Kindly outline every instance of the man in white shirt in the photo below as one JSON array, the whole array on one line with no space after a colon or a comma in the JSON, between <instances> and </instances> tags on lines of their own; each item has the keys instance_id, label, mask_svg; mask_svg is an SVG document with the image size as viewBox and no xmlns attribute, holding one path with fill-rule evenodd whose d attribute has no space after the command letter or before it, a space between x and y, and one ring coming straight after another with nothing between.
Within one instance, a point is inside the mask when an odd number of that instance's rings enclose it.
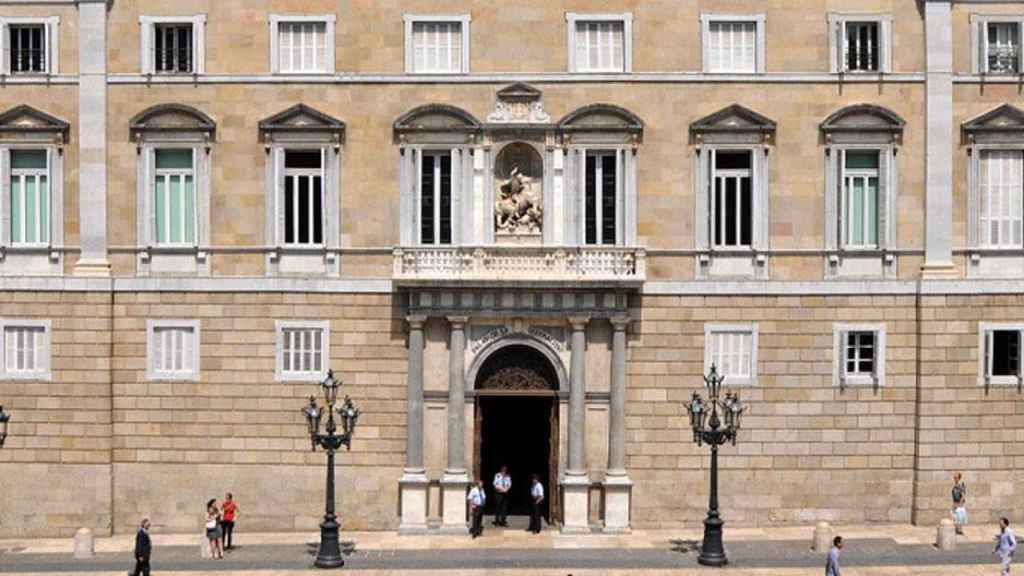
<instances>
[{"instance_id":1,"label":"man in white shirt","mask_svg":"<svg viewBox=\"0 0 1024 576\"><path fill-rule=\"evenodd\" d=\"M494 476L493 485L495 492L496 515L493 525L507 527L508 492L511 488L511 480L506 466L501 466L499 472Z\"/></svg>"},{"instance_id":2,"label":"man in white shirt","mask_svg":"<svg viewBox=\"0 0 1024 576\"><path fill-rule=\"evenodd\" d=\"M539 534L541 531L541 504L545 497L543 485L540 482L538 475L534 474L531 481L532 481L530 493L531 497L530 502L530 523L527 531Z\"/></svg>"},{"instance_id":3,"label":"man in white shirt","mask_svg":"<svg viewBox=\"0 0 1024 576\"><path fill-rule=\"evenodd\" d=\"M1000 518L1000 532L997 538L997 543L995 551L999 558L1001 563L1001 576L1009 576L1011 563L1018 544L1014 533L1009 526L1009 521L1006 517Z\"/></svg>"},{"instance_id":4,"label":"man in white shirt","mask_svg":"<svg viewBox=\"0 0 1024 576\"><path fill-rule=\"evenodd\" d=\"M470 508L472 523L470 531L473 538L481 536L483 531L482 522L483 511L486 497L482 480L477 479L474 484L467 497Z\"/></svg>"}]
</instances>

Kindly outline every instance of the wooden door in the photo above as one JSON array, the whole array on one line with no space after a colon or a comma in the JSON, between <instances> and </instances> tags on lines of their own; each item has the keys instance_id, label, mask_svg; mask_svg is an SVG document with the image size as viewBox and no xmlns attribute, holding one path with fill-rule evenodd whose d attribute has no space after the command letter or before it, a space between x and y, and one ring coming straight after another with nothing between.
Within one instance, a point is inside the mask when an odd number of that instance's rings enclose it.
<instances>
[{"instance_id":1,"label":"wooden door","mask_svg":"<svg viewBox=\"0 0 1024 576\"><path fill-rule=\"evenodd\" d=\"M549 443L549 473L548 484L549 506L548 524L561 525L562 519L558 464L559 466L559 399L555 396L550 399L550 415L549 420L550 424Z\"/></svg>"}]
</instances>

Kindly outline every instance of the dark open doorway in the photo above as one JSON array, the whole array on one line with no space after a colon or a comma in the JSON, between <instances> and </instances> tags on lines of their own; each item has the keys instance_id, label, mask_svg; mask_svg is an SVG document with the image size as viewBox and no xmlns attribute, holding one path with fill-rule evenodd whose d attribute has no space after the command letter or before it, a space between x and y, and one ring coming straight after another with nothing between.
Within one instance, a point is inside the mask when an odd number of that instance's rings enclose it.
<instances>
[{"instance_id":1,"label":"dark open doorway","mask_svg":"<svg viewBox=\"0 0 1024 576\"><path fill-rule=\"evenodd\" d=\"M495 513L495 501L492 483L494 476L502 465L507 466L512 480L509 502L509 516L528 515L530 498L530 476L537 474L547 496L541 512L549 524L559 522L558 473L558 399L556 393L558 381L554 368L543 354L530 346L512 345L501 349L486 360L478 372L475 384L477 397L474 471L484 482L488 495L485 513L489 515Z\"/></svg>"}]
</instances>

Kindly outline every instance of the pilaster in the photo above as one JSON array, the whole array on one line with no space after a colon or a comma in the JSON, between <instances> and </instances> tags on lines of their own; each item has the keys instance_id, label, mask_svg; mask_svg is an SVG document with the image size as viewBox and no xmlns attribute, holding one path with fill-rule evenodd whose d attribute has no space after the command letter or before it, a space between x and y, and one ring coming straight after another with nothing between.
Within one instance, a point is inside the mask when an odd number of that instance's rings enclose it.
<instances>
[{"instance_id":1,"label":"pilaster","mask_svg":"<svg viewBox=\"0 0 1024 576\"><path fill-rule=\"evenodd\" d=\"M563 511L563 521L562 532L575 533L589 532L589 479L587 475L585 460L585 382L586 327L590 319L588 316L571 316L569 320L572 332L571 339L569 419L568 426L568 468L562 481Z\"/></svg>"},{"instance_id":2,"label":"pilaster","mask_svg":"<svg viewBox=\"0 0 1024 576\"><path fill-rule=\"evenodd\" d=\"M399 533L414 533L426 531L427 525L428 491L429 483L423 465L423 367L424 337L423 328L427 316L411 315L406 318L409 325L409 354L407 380L407 413L406 462L400 482L401 514Z\"/></svg>"},{"instance_id":3,"label":"pilaster","mask_svg":"<svg viewBox=\"0 0 1024 576\"><path fill-rule=\"evenodd\" d=\"M465 466L465 329L468 320L466 316L449 316L450 330L449 359L449 375L447 465L442 481L442 531L463 533L467 530L466 515L466 492L469 481Z\"/></svg>"},{"instance_id":4,"label":"pilaster","mask_svg":"<svg viewBox=\"0 0 1024 576\"><path fill-rule=\"evenodd\" d=\"M630 322L629 317L613 317L611 323L613 328L609 420L609 439L608 464L604 482L605 513L604 532L621 533L630 531L630 508L632 483L625 469L625 423L627 330Z\"/></svg>"}]
</instances>

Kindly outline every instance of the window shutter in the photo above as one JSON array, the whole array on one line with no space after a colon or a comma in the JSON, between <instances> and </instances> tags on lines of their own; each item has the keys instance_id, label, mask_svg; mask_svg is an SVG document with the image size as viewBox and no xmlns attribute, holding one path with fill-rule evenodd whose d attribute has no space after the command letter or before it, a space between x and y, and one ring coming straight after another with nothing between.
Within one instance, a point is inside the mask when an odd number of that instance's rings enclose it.
<instances>
[{"instance_id":1,"label":"window shutter","mask_svg":"<svg viewBox=\"0 0 1024 576\"><path fill-rule=\"evenodd\" d=\"M708 246L711 247L715 246L717 213L714 195L715 191L715 176L717 161L717 150L713 148L707 151L708 156L707 161L707 169L705 173L706 180L703 195L708 206L705 216L708 233Z\"/></svg>"},{"instance_id":2,"label":"window shutter","mask_svg":"<svg viewBox=\"0 0 1024 576\"><path fill-rule=\"evenodd\" d=\"M984 74L988 72L988 58L987 58L989 49L987 23L981 20L978 24L979 43L978 41L979 52L978 57L979 73Z\"/></svg>"},{"instance_id":3,"label":"window shutter","mask_svg":"<svg viewBox=\"0 0 1024 576\"><path fill-rule=\"evenodd\" d=\"M279 246L284 243L284 229L285 211L283 207L284 193L284 179L285 171L284 167L285 159L285 151L283 147L278 147L273 150L274 158L273 157L274 166L274 205L275 209L273 213L274 225L274 245Z\"/></svg>"},{"instance_id":4,"label":"window shutter","mask_svg":"<svg viewBox=\"0 0 1024 576\"><path fill-rule=\"evenodd\" d=\"M985 382L988 383L992 374L993 356L992 352L993 348L993 333L990 329L985 332L984 344L983 371L984 369L983 375Z\"/></svg>"},{"instance_id":5,"label":"window shutter","mask_svg":"<svg viewBox=\"0 0 1024 576\"><path fill-rule=\"evenodd\" d=\"M847 331L840 331L838 335L839 340L837 350L838 357L836 360L838 364L838 371L839 383L841 388L846 386L847 372L847 364L846 360L847 356L847 351L849 332Z\"/></svg>"},{"instance_id":6,"label":"window shutter","mask_svg":"<svg viewBox=\"0 0 1024 576\"><path fill-rule=\"evenodd\" d=\"M755 250L763 250L767 248L768 242L768 228L770 220L767 197L768 185L768 175L766 149L762 147L756 147L751 150L753 158L752 165L752 190L753 194L752 213L753 232L752 245Z\"/></svg>"},{"instance_id":7,"label":"window shutter","mask_svg":"<svg viewBox=\"0 0 1024 576\"><path fill-rule=\"evenodd\" d=\"M453 147L450 152L451 156L450 193L450 211L449 222L452 246L461 244L461 229L460 231L461 220L460 216L462 205L462 177L463 173L462 162L463 150L457 147Z\"/></svg>"},{"instance_id":8,"label":"window shutter","mask_svg":"<svg viewBox=\"0 0 1024 576\"><path fill-rule=\"evenodd\" d=\"M968 246L972 248L978 247L980 243L979 225L980 189L980 165L982 161L981 152L978 148L972 146L968 148L968 154L969 158L968 167L968 196L967 200L968 208L967 230L968 238Z\"/></svg>"},{"instance_id":9,"label":"window shutter","mask_svg":"<svg viewBox=\"0 0 1024 576\"><path fill-rule=\"evenodd\" d=\"M0 35L2 35L3 49L3 55L2 62L0 62L0 73L8 75L11 73L10 63L11 61L11 37L9 24L3 23L5 24L0 25Z\"/></svg>"},{"instance_id":10,"label":"window shutter","mask_svg":"<svg viewBox=\"0 0 1024 576\"><path fill-rule=\"evenodd\" d=\"M881 148L879 152L879 185L877 203L878 248L885 249L890 243L889 232L891 215L889 213L889 195L891 191L891 168L893 161L891 148Z\"/></svg>"},{"instance_id":11,"label":"window shutter","mask_svg":"<svg viewBox=\"0 0 1024 576\"><path fill-rule=\"evenodd\" d=\"M47 67L48 74L54 75L59 74L59 18L53 17L47 21L45 28L45 53L48 60Z\"/></svg>"},{"instance_id":12,"label":"window shutter","mask_svg":"<svg viewBox=\"0 0 1024 576\"><path fill-rule=\"evenodd\" d=\"M578 167L577 165L576 192L576 217L577 245L586 245L586 181L587 151L584 147L577 150Z\"/></svg>"},{"instance_id":13,"label":"window shutter","mask_svg":"<svg viewBox=\"0 0 1024 576\"><path fill-rule=\"evenodd\" d=\"M145 230L144 241L145 245L150 246L156 244L156 226L155 189L155 148L148 146L144 148L143 157L144 192L146 211L146 223L147 229Z\"/></svg>"},{"instance_id":14,"label":"window shutter","mask_svg":"<svg viewBox=\"0 0 1024 576\"><path fill-rule=\"evenodd\" d=\"M840 177L838 160L842 153L842 149L830 147L826 149L825 162L825 191L824 195L825 207L825 250L833 250L837 249L838 231L838 220L836 207L841 193Z\"/></svg>"},{"instance_id":15,"label":"window shutter","mask_svg":"<svg viewBox=\"0 0 1024 576\"><path fill-rule=\"evenodd\" d=\"M415 217L413 232L416 244L423 244L422 231L422 180L422 149L418 148L413 150L414 157L413 162L414 171L411 178Z\"/></svg>"},{"instance_id":16,"label":"window shutter","mask_svg":"<svg viewBox=\"0 0 1024 576\"><path fill-rule=\"evenodd\" d=\"M10 201L11 159L10 148L0 148L0 215L0 246L8 246L10 242L11 207Z\"/></svg>"},{"instance_id":17,"label":"window shutter","mask_svg":"<svg viewBox=\"0 0 1024 576\"><path fill-rule=\"evenodd\" d=\"M154 40L154 26L152 22L147 19L140 20L140 33L141 37L140 48L140 72L143 74L152 74L154 71L154 63L153 63L155 47Z\"/></svg>"}]
</instances>

